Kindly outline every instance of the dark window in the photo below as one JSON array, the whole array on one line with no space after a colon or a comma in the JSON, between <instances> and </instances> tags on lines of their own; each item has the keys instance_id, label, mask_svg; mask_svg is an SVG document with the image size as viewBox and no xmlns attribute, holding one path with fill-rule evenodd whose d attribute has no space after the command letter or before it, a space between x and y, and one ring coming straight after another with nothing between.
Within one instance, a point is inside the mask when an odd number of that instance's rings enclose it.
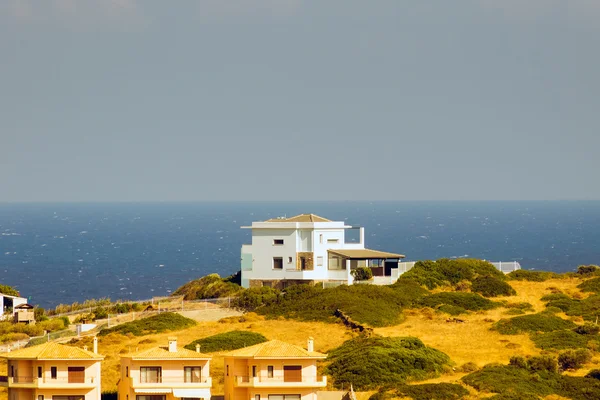
<instances>
[{"instance_id":1,"label":"dark window","mask_svg":"<svg viewBox=\"0 0 600 400\"><path fill-rule=\"evenodd\" d=\"M257 375L257 367L258 366L254 365L252 367L252 377L256 377Z\"/></svg>"},{"instance_id":2,"label":"dark window","mask_svg":"<svg viewBox=\"0 0 600 400\"><path fill-rule=\"evenodd\" d=\"M125 373L126 377L129 377L129 368L127 365L126 370L126 375Z\"/></svg>"},{"instance_id":3,"label":"dark window","mask_svg":"<svg viewBox=\"0 0 600 400\"><path fill-rule=\"evenodd\" d=\"M268 378L273 378L274 376L274 366L270 365L266 368L268 369Z\"/></svg>"},{"instance_id":4,"label":"dark window","mask_svg":"<svg viewBox=\"0 0 600 400\"><path fill-rule=\"evenodd\" d=\"M301 398L302 397L298 394L288 394L284 395L268 395L268 399L271 400L300 400Z\"/></svg>"},{"instance_id":5,"label":"dark window","mask_svg":"<svg viewBox=\"0 0 600 400\"><path fill-rule=\"evenodd\" d=\"M195 366L193 367L184 367L184 382L189 383L195 383L202 382L201 366Z\"/></svg>"},{"instance_id":6,"label":"dark window","mask_svg":"<svg viewBox=\"0 0 600 400\"><path fill-rule=\"evenodd\" d=\"M284 244L284 240L282 239L274 239L273 244L276 245L282 245Z\"/></svg>"},{"instance_id":7,"label":"dark window","mask_svg":"<svg viewBox=\"0 0 600 400\"><path fill-rule=\"evenodd\" d=\"M38 374L38 378L42 378L43 372L42 367L40 366L37 367Z\"/></svg>"},{"instance_id":8,"label":"dark window","mask_svg":"<svg viewBox=\"0 0 600 400\"><path fill-rule=\"evenodd\" d=\"M81 395L73 396L58 395L53 395L52 398L52 400L85 400L85 396Z\"/></svg>"},{"instance_id":9,"label":"dark window","mask_svg":"<svg viewBox=\"0 0 600 400\"><path fill-rule=\"evenodd\" d=\"M136 400L165 400L166 395L136 395Z\"/></svg>"},{"instance_id":10,"label":"dark window","mask_svg":"<svg viewBox=\"0 0 600 400\"><path fill-rule=\"evenodd\" d=\"M256 394L258 395L255 395L255 400L260 400L260 394Z\"/></svg>"},{"instance_id":11,"label":"dark window","mask_svg":"<svg viewBox=\"0 0 600 400\"><path fill-rule=\"evenodd\" d=\"M290 366L284 366L284 382L301 382L302 380L302 367L298 365L292 365Z\"/></svg>"},{"instance_id":12,"label":"dark window","mask_svg":"<svg viewBox=\"0 0 600 400\"><path fill-rule=\"evenodd\" d=\"M226 376L229 376L229 365L227 365L226 368Z\"/></svg>"},{"instance_id":13,"label":"dark window","mask_svg":"<svg viewBox=\"0 0 600 400\"><path fill-rule=\"evenodd\" d=\"M162 383L162 371L161 367L140 367L140 383ZM154 400L153 398L149 400ZM141 396L136 396L139 397Z\"/></svg>"},{"instance_id":14,"label":"dark window","mask_svg":"<svg viewBox=\"0 0 600 400\"><path fill-rule=\"evenodd\" d=\"M68 367L68 382L71 383L84 383L85 381L85 368L83 367Z\"/></svg>"},{"instance_id":15,"label":"dark window","mask_svg":"<svg viewBox=\"0 0 600 400\"><path fill-rule=\"evenodd\" d=\"M10 377L14 377L15 373L14 375L14 367L12 364L10 367Z\"/></svg>"},{"instance_id":16,"label":"dark window","mask_svg":"<svg viewBox=\"0 0 600 400\"><path fill-rule=\"evenodd\" d=\"M273 260L273 269L283 269L283 258L281 257L274 257Z\"/></svg>"},{"instance_id":17,"label":"dark window","mask_svg":"<svg viewBox=\"0 0 600 400\"><path fill-rule=\"evenodd\" d=\"M44 395L38 395L38 400L44 400Z\"/></svg>"},{"instance_id":18,"label":"dark window","mask_svg":"<svg viewBox=\"0 0 600 400\"><path fill-rule=\"evenodd\" d=\"M51 366L51 379L57 379L57 367L53 366L52 368ZM53 396L53 400L54 398L56 396Z\"/></svg>"}]
</instances>

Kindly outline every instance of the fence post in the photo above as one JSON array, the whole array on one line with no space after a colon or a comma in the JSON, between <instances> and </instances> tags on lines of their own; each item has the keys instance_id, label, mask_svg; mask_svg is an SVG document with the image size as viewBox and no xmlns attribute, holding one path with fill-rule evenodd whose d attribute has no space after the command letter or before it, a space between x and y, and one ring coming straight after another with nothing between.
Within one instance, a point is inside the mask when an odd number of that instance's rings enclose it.
<instances>
[{"instance_id":1,"label":"fence post","mask_svg":"<svg viewBox=\"0 0 600 400\"><path fill-rule=\"evenodd\" d=\"M230 296L228 296L228 309L230 309Z\"/></svg>"}]
</instances>

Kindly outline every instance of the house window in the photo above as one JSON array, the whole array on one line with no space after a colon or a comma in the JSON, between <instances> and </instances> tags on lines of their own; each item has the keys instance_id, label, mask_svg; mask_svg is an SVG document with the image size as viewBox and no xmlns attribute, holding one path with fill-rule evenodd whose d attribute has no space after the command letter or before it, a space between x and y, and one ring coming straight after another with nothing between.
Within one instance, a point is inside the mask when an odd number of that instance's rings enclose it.
<instances>
[{"instance_id":1,"label":"house window","mask_svg":"<svg viewBox=\"0 0 600 400\"><path fill-rule=\"evenodd\" d=\"M197 383L202 382L202 374L201 372L202 370L200 366L196 366L192 367L184 367L184 382L187 383Z\"/></svg>"},{"instance_id":2,"label":"house window","mask_svg":"<svg viewBox=\"0 0 600 400\"><path fill-rule=\"evenodd\" d=\"M129 368L130 367L126 366L125 376L128 377L129 377Z\"/></svg>"},{"instance_id":3,"label":"house window","mask_svg":"<svg viewBox=\"0 0 600 400\"><path fill-rule=\"evenodd\" d=\"M84 383L85 381L85 367L68 367L68 383Z\"/></svg>"},{"instance_id":4,"label":"house window","mask_svg":"<svg viewBox=\"0 0 600 400\"><path fill-rule=\"evenodd\" d=\"M229 365L226 365L226 376L229 376Z\"/></svg>"},{"instance_id":5,"label":"house window","mask_svg":"<svg viewBox=\"0 0 600 400\"><path fill-rule=\"evenodd\" d=\"M283 245L284 243L284 239L274 239L273 241L273 245Z\"/></svg>"},{"instance_id":6,"label":"house window","mask_svg":"<svg viewBox=\"0 0 600 400\"><path fill-rule=\"evenodd\" d=\"M318 256L317 259L317 266L322 266L323 264L323 258L322 256Z\"/></svg>"},{"instance_id":7,"label":"house window","mask_svg":"<svg viewBox=\"0 0 600 400\"><path fill-rule=\"evenodd\" d=\"M162 367L140 367L140 383L162 383Z\"/></svg>"},{"instance_id":8,"label":"house window","mask_svg":"<svg viewBox=\"0 0 600 400\"><path fill-rule=\"evenodd\" d=\"M274 376L274 366L270 365L267 367L268 377L269 378L273 378Z\"/></svg>"},{"instance_id":9,"label":"house window","mask_svg":"<svg viewBox=\"0 0 600 400\"><path fill-rule=\"evenodd\" d=\"M38 400L44 400L44 395L38 395Z\"/></svg>"},{"instance_id":10,"label":"house window","mask_svg":"<svg viewBox=\"0 0 600 400\"><path fill-rule=\"evenodd\" d=\"M288 264L291 264L293 262L293 258L292 257L288 257Z\"/></svg>"},{"instance_id":11,"label":"house window","mask_svg":"<svg viewBox=\"0 0 600 400\"><path fill-rule=\"evenodd\" d=\"M284 366L283 370L284 374L284 382L302 382L302 366L298 365L287 365L289 366Z\"/></svg>"},{"instance_id":12,"label":"house window","mask_svg":"<svg viewBox=\"0 0 600 400\"><path fill-rule=\"evenodd\" d=\"M253 378L257 376L257 367L258 366L254 365L252 367L252 376Z\"/></svg>"},{"instance_id":13,"label":"house window","mask_svg":"<svg viewBox=\"0 0 600 400\"><path fill-rule=\"evenodd\" d=\"M37 368L38 378L42 378L43 371L41 366L38 366Z\"/></svg>"},{"instance_id":14,"label":"house window","mask_svg":"<svg viewBox=\"0 0 600 400\"><path fill-rule=\"evenodd\" d=\"M51 379L57 379L57 368L56 366L52 366L51 369ZM53 398L54 400L54 395Z\"/></svg>"},{"instance_id":15,"label":"house window","mask_svg":"<svg viewBox=\"0 0 600 400\"><path fill-rule=\"evenodd\" d=\"M255 395L255 400L260 400L260 394L256 394L258 395Z\"/></svg>"},{"instance_id":16,"label":"house window","mask_svg":"<svg viewBox=\"0 0 600 400\"><path fill-rule=\"evenodd\" d=\"M332 244L339 243L339 239L327 239L327 243Z\"/></svg>"},{"instance_id":17,"label":"house window","mask_svg":"<svg viewBox=\"0 0 600 400\"><path fill-rule=\"evenodd\" d=\"M287 394L285 395L268 395L268 400L300 400L301 398L302 397L298 394Z\"/></svg>"},{"instance_id":18,"label":"house window","mask_svg":"<svg viewBox=\"0 0 600 400\"><path fill-rule=\"evenodd\" d=\"M323 244L323 234L320 234L319 236L319 240L320 244Z\"/></svg>"},{"instance_id":19,"label":"house window","mask_svg":"<svg viewBox=\"0 0 600 400\"><path fill-rule=\"evenodd\" d=\"M164 395L136 395L136 400L165 400L166 396Z\"/></svg>"},{"instance_id":20,"label":"house window","mask_svg":"<svg viewBox=\"0 0 600 400\"><path fill-rule=\"evenodd\" d=\"M52 398L52 400L84 400L85 398L85 396L81 395L72 396L58 395L57 396L53 395Z\"/></svg>"},{"instance_id":21,"label":"house window","mask_svg":"<svg viewBox=\"0 0 600 400\"><path fill-rule=\"evenodd\" d=\"M328 261L328 269L333 270L337 270L342 269L341 266L341 261L339 257L330 257Z\"/></svg>"},{"instance_id":22,"label":"house window","mask_svg":"<svg viewBox=\"0 0 600 400\"><path fill-rule=\"evenodd\" d=\"M12 364L10 367L10 377L14 377L14 367Z\"/></svg>"},{"instance_id":23,"label":"house window","mask_svg":"<svg viewBox=\"0 0 600 400\"><path fill-rule=\"evenodd\" d=\"M273 257L273 269L283 269L283 258L281 257Z\"/></svg>"}]
</instances>

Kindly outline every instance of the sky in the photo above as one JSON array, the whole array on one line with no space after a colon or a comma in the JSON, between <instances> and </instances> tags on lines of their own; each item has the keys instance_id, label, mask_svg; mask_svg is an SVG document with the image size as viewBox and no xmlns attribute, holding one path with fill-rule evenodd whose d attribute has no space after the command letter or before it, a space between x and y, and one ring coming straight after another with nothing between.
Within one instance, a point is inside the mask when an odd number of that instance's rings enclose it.
<instances>
[{"instance_id":1,"label":"sky","mask_svg":"<svg viewBox=\"0 0 600 400\"><path fill-rule=\"evenodd\" d=\"M1 0L0 5L0 202L74 201L355 200L521 200L600 199L600 0L376 0Z\"/></svg>"}]
</instances>

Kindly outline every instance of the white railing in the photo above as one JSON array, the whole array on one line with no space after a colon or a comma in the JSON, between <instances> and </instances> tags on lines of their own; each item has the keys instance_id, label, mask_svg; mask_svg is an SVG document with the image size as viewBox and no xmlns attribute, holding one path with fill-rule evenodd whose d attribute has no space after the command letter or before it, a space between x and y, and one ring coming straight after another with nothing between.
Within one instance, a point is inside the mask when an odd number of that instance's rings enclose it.
<instances>
[{"instance_id":1,"label":"white railing","mask_svg":"<svg viewBox=\"0 0 600 400\"><path fill-rule=\"evenodd\" d=\"M502 272L506 274L516 270L520 270L521 269L521 265L517 261L503 262L499 261L501 262L489 262L497 269Z\"/></svg>"}]
</instances>

